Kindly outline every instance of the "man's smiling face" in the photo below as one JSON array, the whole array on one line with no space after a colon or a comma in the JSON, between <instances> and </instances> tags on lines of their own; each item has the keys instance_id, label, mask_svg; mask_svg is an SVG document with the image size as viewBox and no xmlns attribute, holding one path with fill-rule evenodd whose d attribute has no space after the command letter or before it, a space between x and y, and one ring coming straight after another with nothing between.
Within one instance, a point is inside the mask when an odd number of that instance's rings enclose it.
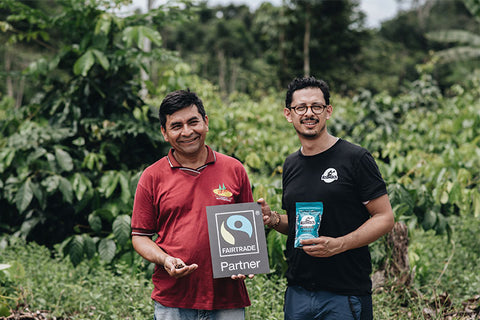
<instances>
[{"instance_id":1,"label":"man's smiling face","mask_svg":"<svg viewBox=\"0 0 480 320\"><path fill-rule=\"evenodd\" d=\"M292 123L298 134L302 137L309 139L314 139L320 136L324 132L326 131L326 121L330 118L332 111L332 107L326 104L323 93L320 88L305 88L296 91L293 93L292 98L291 109L287 108L284 109L284 114L287 120ZM293 108L300 106L306 106L307 109L304 115L298 115ZM321 114L315 114L312 109L312 106L326 106Z\"/></svg>"},{"instance_id":2,"label":"man's smiling face","mask_svg":"<svg viewBox=\"0 0 480 320\"><path fill-rule=\"evenodd\" d=\"M166 120L165 128L161 128L162 133L166 141L169 142L177 154L181 156L191 158L192 156L199 155L204 149L206 135L208 131L208 116L204 120L195 105L181 109L171 115L167 115Z\"/></svg>"}]
</instances>

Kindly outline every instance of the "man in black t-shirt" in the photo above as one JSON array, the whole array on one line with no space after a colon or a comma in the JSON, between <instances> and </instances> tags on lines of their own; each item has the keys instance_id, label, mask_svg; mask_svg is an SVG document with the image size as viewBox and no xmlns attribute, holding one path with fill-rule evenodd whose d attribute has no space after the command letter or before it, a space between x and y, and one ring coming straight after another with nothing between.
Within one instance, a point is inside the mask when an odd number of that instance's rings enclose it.
<instances>
[{"instance_id":1,"label":"man in black t-shirt","mask_svg":"<svg viewBox=\"0 0 480 320\"><path fill-rule=\"evenodd\" d=\"M327 132L327 122L333 113L328 86L324 81L309 77L294 79L289 85L286 97L285 117L294 127L301 143L301 149L286 158L283 169L283 187L282 208L288 213L283 216L272 210L262 198L257 201L262 205L265 224L279 232L287 235L286 255L288 266L286 275L288 282L284 305L285 319L373 319L371 292L371 262L368 245L392 229L394 218L384 181L371 154L365 149L333 136ZM299 218L304 212L308 212L304 223L310 224L317 219L321 222L317 233L304 240L295 241L302 226Z\"/></svg>"}]
</instances>

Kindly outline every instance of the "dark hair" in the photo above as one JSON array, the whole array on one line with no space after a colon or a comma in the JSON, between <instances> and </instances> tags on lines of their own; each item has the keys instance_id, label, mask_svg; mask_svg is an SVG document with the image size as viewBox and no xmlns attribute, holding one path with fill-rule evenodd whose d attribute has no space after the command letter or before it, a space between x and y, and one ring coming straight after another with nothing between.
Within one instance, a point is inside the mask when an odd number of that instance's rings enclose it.
<instances>
[{"instance_id":1,"label":"dark hair","mask_svg":"<svg viewBox=\"0 0 480 320\"><path fill-rule=\"evenodd\" d=\"M196 106L198 111L204 120L206 119L206 113L203 104L202 100L198 97L196 93L192 92L188 89L186 90L180 90L174 91L168 94L163 100L160 106L159 111L159 117L162 128L166 129L165 128L167 115L170 115L184 108L194 105Z\"/></svg>"},{"instance_id":2,"label":"dark hair","mask_svg":"<svg viewBox=\"0 0 480 320\"><path fill-rule=\"evenodd\" d=\"M293 93L298 90L309 88L317 88L321 89L322 93L323 93L326 104L329 105L330 103L330 98L329 87L327 83L323 80L317 79L312 76L307 77L302 77L296 78L289 83L286 95L285 104L286 108L289 108L291 105Z\"/></svg>"}]
</instances>

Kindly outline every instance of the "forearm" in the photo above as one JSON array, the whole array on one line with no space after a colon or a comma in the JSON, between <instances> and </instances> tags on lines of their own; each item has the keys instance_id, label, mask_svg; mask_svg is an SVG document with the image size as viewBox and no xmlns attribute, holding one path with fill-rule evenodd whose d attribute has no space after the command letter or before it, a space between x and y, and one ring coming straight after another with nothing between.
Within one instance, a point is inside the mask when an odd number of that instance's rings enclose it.
<instances>
[{"instance_id":1,"label":"forearm","mask_svg":"<svg viewBox=\"0 0 480 320\"><path fill-rule=\"evenodd\" d=\"M133 246L137 253L145 259L153 263L160 265L164 265L166 257L170 256L164 251L153 241L149 237L143 236L132 236L132 242Z\"/></svg>"},{"instance_id":2,"label":"forearm","mask_svg":"<svg viewBox=\"0 0 480 320\"><path fill-rule=\"evenodd\" d=\"M286 215L279 214L275 212L276 213L275 218L280 220L276 220L274 224L271 225L271 228L283 234L288 234L288 216Z\"/></svg>"},{"instance_id":3,"label":"forearm","mask_svg":"<svg viewBox=\"0 0 480 320\"><path fill-rule=\"evenodd\" d=\"M341 248L342 252L354 249L361 247L366 246L375 241L382 236L387 233L392 229L393 223L393 217L387 214L383 215L378 214L374 216L367 220L364 224L354 231L342 237L338 238L342 243Z\"/></svg>"},{"instance_id":4,"label":"forearm","mask_svg":"<svg viewBox=\"0 0 480 320\"><path fill-rule=\"evenodd\" d=\"M367 221L356 230L341 238L343 251L349 250L368 245L393 229L394 221L394 215L389 200L388 195L384 195L370 201L366 206L371 216Z\"/></svg>"},{"instance_id":5,"label":"forearm","mask_svg":"<svg viewBox=\"0 0 480 320\"><path fill-rule=\"evenodd\" d=\"M322 236L315 238L302 240L303 248L306 253L315 257L329 257L350 250L365 246L373 242L392 229L394 222L394 215L387 195L369 201L366 207L371 216L367 221L354 231L343 236L335 238Z\"/></svg>"}]
</instances>

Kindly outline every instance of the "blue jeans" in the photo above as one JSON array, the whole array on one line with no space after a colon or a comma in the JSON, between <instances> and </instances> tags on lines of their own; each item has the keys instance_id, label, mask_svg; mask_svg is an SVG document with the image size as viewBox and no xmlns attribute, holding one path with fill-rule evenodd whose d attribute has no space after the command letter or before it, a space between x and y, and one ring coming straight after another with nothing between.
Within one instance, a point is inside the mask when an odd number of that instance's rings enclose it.
<instances>
[{"instance_id":1,"label":"blue jeans","mask_svg":"<svg viewBox=\"0 0 480 320\"><path fill-rule=\"evenodd\" d=\"M354 320L373 319L372 310L372 303L371 296L348 296L335 294L327 291L310 291L298 286L288 286L285 295L285 301L284 310L285 320Z\"/></svg>"},{"instance_id":2,"label":"blue jeans","mask_svg":"<svg viewBox=\"0 0 480 320\"><path fill-rule=\"evenodd\" d=\"M154 304L155 309L154 312L154 320L245 320L245 312L244 308L232 309L206 310L189 309L177 308L166 307L155 301Z\"/></svg>"}]
</instances>

